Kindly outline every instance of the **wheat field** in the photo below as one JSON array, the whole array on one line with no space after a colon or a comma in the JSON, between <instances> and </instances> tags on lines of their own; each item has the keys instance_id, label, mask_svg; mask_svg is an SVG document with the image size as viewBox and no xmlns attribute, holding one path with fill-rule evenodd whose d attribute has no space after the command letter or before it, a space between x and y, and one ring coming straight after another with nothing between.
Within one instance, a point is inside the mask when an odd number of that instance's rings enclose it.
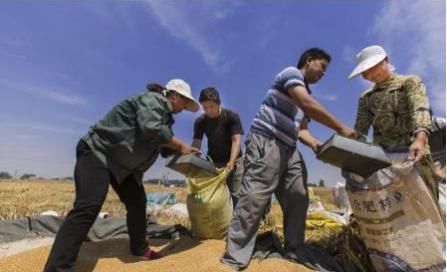
<instances>
[{"instance_id":1,"label":"wheat field","mask_svg":"<svg viewBox=\"0 0 447 272\"><path fill-rule=\"evenodd\" d=\"M49 210L57 211L60 215L66 215L73 206L75 191L74 182L70 181L53 181L45 180L33 181L13 180L0 180L0 220L13 219L25 216L31 216L38 215L43 212ZM125 208L112 188L110 186L108 194L101 211L107 212L112 216L125 216ZM174 192L178 202L186 202L186 188L167 188L160 185L152 185L144 184L146 193L162 191Z\"/></svg>"},{"instance_id":2,"label":"wheat field","mask_svg":"<svg viewBox=\"0 0 447 272\"><path fill-rule=\"evenodd\" d=\"M9 179L0 180L0 220L14 219L25 216L35 216L45 211L52 210L61 215L66 215L73 206L75 194L74 181L31 180ZM109 192L101 210L103 212L107 212L112 216L125 216L126 212L124 206L113 189L109 186ZM261 228L275 231L282 228L282 213L278 203L273 203L270 212L265 219ZM160 185L144 184L146 193L161 191L175 193L177 202L182 203L186 202L187 191L185 187L169 188ZM330 188L313 188L315 195L329 211L335 207L332 203L332 192ZM180 222L175 222L175 219L165 218L174 223L182 223Z\"/></svg>"}]
</instances>

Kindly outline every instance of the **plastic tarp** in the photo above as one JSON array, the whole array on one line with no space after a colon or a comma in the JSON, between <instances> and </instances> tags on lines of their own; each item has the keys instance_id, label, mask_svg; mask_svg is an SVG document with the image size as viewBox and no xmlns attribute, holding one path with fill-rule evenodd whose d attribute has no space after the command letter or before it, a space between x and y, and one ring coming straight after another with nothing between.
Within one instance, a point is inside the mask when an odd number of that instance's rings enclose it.
<instances>
[{"instance_id":1,"label":"plastic tarp","mask_svg":"<svg viewBox=\"0 0 447 272\"><path fill-rule=\"evenodd\" d=\"M305 244L292 253L290 252L286 254L283 249L279 237L274 233L270 231L268 232L262 233L257 236L254 251L251 259L258 259L262 260L268 258L284 258L290 261L298 263L316 271L343 271L342 266L335 261L324 248L315 245Z\"/></svg>"},{"instance_id":2,"label":"plastic tarp","mask_svg":"<svg viewBox=\"0 0 447 272\"><path fill-rule=\"evenodd\" d=\"M177 203L175 193L167 192L154 192L152 193L147 193L146 196L148 203L153 203L161 205L172 205Z\"/></svg>"},{"instance_id":3,"label":"plastic tarp","mask_svg":"<svg viewBox=\"0 0 447 272\"><path fill-rule=\"evenodd\" d=\"M5 243L42 236L54 236L65 219L64 217L47 216L35 216L31 217L26 217L13 220L6 220L0 221L0 243ZM125 218L117 218L110 217L103 219L98 217L90 230L87 237L87 241L98 241L126 236L128 235L127 227ZM178 237L180 233L187 233L186 229L180 225L158 225L153 218L149 217L146 229L148 238L163 238L170 239L174 237Z\"/></svg>"}]
</instances>

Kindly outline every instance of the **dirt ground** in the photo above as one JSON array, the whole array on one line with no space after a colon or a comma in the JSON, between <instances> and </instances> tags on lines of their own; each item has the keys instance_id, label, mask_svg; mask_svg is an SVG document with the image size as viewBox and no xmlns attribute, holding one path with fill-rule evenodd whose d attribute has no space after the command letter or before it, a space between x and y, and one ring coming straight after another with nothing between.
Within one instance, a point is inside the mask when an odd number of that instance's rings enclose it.
<instances>
[{"instance_id":1,"label":"dirt ground","mask_svg":"<svg viewBox=\"0 0 447 272\"><path fill-rule=\"evenodd\" d=\"M129 243L127 239L116 239L99 242L94 242L84 243L78 258L75 271L82 272L88 272L92 271L99 272L143 271L172 272L221 272L232 271L232 269L220 263L219 259L225 248L225 242L221 240L211 240L199 241L183 235L180 240L172 240L150 239L151 246L162 254L163 258L151 261L146 261L129 254ZM37 271L42 271L51 246L45 246L37 248L15 255L0 258L0 265L1 271L15 272L22 271L30 272ZM250 272L266 272L270 271L279 272L292 272L311 271L303 266L291 262L276 258L271 258L261 261L253 260L245 271Z\"/></svg>"}]
</instances>

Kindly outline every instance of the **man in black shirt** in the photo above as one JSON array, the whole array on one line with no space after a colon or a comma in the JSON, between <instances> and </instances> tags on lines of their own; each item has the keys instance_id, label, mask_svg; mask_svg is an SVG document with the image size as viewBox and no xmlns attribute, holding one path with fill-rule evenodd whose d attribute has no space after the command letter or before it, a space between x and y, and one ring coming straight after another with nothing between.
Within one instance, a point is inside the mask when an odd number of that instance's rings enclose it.
<instances>
[{"instance_id":1,"label":"man in black shirt","mask_svg":"<svg viewBox=\"0 0 447 272\"><path fill-rule=\"evenodd\" d=\"M240 144L243 131L240 119L238 114L228 109L222 108L218 91L214 87L209 87L202 90L200 94L199 100L205 113L196 119L194 126L194 133L192 146L200 149L203 136L205 133L208 143L208 155L213 161L216 167L226 167L230 172L227 180L227 184L233 201L233 207L235 207L239 196L242 175L243 173L242 154Z\"/></svg>"}]
</instances>

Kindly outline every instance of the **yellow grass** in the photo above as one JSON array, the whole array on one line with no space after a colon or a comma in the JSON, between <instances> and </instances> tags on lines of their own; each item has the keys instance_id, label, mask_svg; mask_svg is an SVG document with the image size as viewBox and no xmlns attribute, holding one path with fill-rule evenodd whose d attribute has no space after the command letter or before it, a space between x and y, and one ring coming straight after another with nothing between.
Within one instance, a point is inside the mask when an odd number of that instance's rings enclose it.
<instances>
[{"instance_id":1,"label":"yellow grass","mask_svg":"<svg viewBox=\"0 0 447 272\"><path fill-rule=\"evenodd\" d=\"M75 194L74 189L75 189L74 182L70 181L65 181L35 180L27 181L16 179L4 180L0 179L0 220L13 219L25 216L29 216L38 215L43 212L49 210L53 210L57 212L61 215L66 215L73 206ZM270 212L267 216L265 221L261 224L261 230L272 230L278 233L282 233L282 213L278 203L273 203ZM110 186L108 194L101 211L107 212L112 216L125 216L125 208L112 188ZM146 193L163 191L174 192L176 196L177 202L186 203L186 188L169 188L159 185L154 185L144 184ZM330 210L335 207L332 203L332 192L330 188L318 188L313 188L315 194L320 200L326 208ZM165 222L173 219L161 214L159 217ZM187 224L190 222L168 222L171 223L178 223Z\"/></svg>"},{"instance_id":2,"label":"yellow grass","mask_svg":"<svg viewBox=\"0 0 447 272\"><path fill-rule=\"evenodd\" d=\"M66 215L72 207L75 195L74 190L74 182L70 181L59 181L41 180L37 181L11 180L0 180L0 220L13 219L25 216L34 216L48 210L53 210L57 212L61 215ZM282 239L282 221L283 221L281 209L277 203L273 203L271 210L266 219L261 225L260 230L265 231L271 230L279 234ZM101 211L107 212L112 216L125 216L125 208L111 187ZM162 191L174 192L176 195L177 202L186 203L186 188L169 188L159 185L154 185L144 184L146 193ZM167 224L181 224L189 228L189 221L181 218L174 218L168 215L161 213L157 218L160 223ZM330 189L326 188L314 188L314 192L318 196L325 206L330 206L332 201L332 194Z\"/></svg>"},{"instance_id":3,"label":"yellow grass","mask_svg":"<svg viewBox=\"0 0 447 272\"><path fill-rule=\"evenodd\" d=\"M53 210L57 212L61 215L66 215L72 207L75 195L74 190L74 182L70 181L51 181L47 180L43 181L3 180L0 179L0 220L13 219L25 216L34 216L48 210ZM277 203L273 203L270 212L260 226L260 231L273 231L283 238L283 216L280 207ZM126 213L125 208L112 188L110 186L108 194L101 211L107 212L112 216L125 216ZM177 202L186 203L186 188L169 188L159 185L154 185L144 184L146 193L162 191L174 192L176 195ZM318 188L313 188L315 194L322 202L325 207L331 209L336 206L332 204L332 192L330 188ZM165 224L181 224L188 228L190 224L189 220L182 218L177 218L161 213L157 218L160 223Z\"/></svg>"},{"instance_id":4,"label":"yellow grass","mask_svg":"<svg viewBox=\"0 0 447 272\"><path fill-rule=\"evenodd\" d=\"M323 205L325 209L330 211L339 208L334 205L334 198L332 190L332 188L326 187L312 187L312 191L313 190L315 195L318 199Z\"/></svg>"},{"instance_id":5,"label":"yellow grass","mask_svg":"<svg viewBox=\"0 0 447 272\"><path fill-rule=\"evenodd\" d=\"M33 181L11 180L0 180L0 220L13 219L25 216L29 216L38 215L43 212L49 210L53 210L62 215L66 215L72 207L75 195L74 190L74 182L66 181ZM126 212L124 206L120 201L116 194L110 186L106 200L101 210L107 212L112 216L125 216ZM174 192L178 202L186 202L186 188L168 188L158 185L145 185L145 190L147 193L152 192L163 191Z\"/></svg>"}]
</instances>

